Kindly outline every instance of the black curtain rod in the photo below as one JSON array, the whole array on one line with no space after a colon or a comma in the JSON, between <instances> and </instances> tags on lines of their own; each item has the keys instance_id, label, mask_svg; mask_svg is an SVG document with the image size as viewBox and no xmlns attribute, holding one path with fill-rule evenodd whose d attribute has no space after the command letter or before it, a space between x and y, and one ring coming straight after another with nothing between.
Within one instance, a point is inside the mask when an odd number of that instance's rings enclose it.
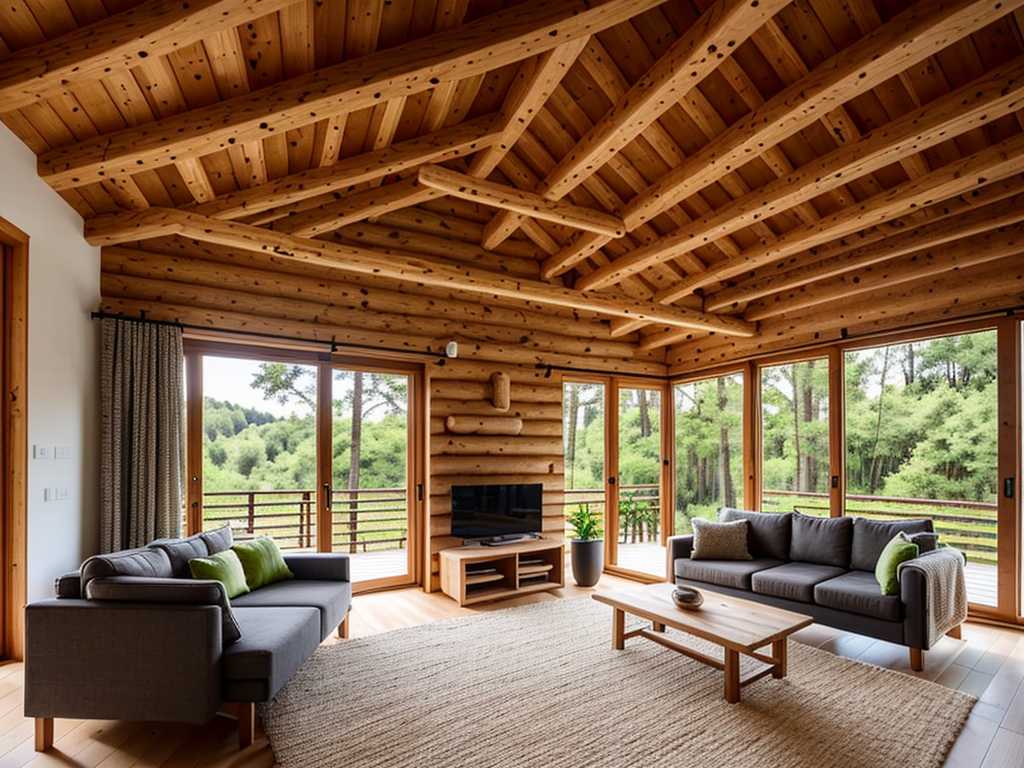
<instances>
[{"instance_id":1,"label":"black curtain rod","mask_svg":"<svg viewBox=\"0 0 1024 768\"><path fill-rule=\"evenodd\" d=\"M434 351L396 349L374 345L348 343L340 344L334 340L328 341L302 339L278 334L258 333L234 329L217 328L187 324L176 321L155 320L145 316L145 310L140 310L140 317L134 317L120 313L108 313L101 311L92 311L91 319L119 319L185 329L248 337L254 339L266 339L286 341L291 343L300 342L306 344L329 346L331 352L347 349L360 349L418 355L439 358L438 364L444 365L445 355L444 350Z\"/></svg>"}]
</instances>

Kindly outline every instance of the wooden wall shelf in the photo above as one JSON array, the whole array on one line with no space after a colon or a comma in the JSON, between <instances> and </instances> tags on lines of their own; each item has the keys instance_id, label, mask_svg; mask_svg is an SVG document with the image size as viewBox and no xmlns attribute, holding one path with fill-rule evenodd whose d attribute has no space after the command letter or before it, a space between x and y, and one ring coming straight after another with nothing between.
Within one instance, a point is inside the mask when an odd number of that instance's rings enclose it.
<instances>
[{"instance_id":1,"label":"wooden wall shelf","mask_svg":"<svg viewBox=\"0 0 1024 768\"><path fill-rule=\"evenodd\" d=\"M559 538L542 538L493 547L473 545L440 550L440 574L442 591L462 606L483 602L504 599L532 592L554 589L564 586L564 541Z\"/></svg>"}]
</instances>

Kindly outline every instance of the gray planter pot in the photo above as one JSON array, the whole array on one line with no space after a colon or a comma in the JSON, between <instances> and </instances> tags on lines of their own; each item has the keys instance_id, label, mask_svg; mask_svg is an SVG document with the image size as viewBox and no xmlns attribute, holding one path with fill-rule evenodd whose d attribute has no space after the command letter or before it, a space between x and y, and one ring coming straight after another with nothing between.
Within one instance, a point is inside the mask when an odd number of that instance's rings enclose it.
<instances>
[{"instance_id":1,"label":"gray planter pot","mask_svg":"<svg viewBox=\"0 0 1024 768\"><path fill-rule=\"evenodd\" d=\"M598 581L603 571L604 563L604 539L585 540L573 539L571 543L571 564L573 577L578 586L587 587L595 585Z\"/></svg>"}]
</instances>

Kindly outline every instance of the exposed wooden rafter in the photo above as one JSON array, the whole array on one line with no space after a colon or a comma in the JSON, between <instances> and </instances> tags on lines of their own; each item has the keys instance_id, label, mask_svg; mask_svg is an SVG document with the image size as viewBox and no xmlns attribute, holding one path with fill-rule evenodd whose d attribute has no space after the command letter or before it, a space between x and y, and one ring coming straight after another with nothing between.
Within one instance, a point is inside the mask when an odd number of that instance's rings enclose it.
<instances>
[{"instance_id":1,"label":"exposed wooden rafter","mask_svg":"<svg viewBox=\"0 0 1024 768\"><path fill-rule=\"evenodd\" d=\"M451 30L292 79L249 95L230 99L137 128L130 128L96 141L88 141L48 152L40 157L40 172L54 189L69 189L114 176L155 169L192 157L202 156L240 141L261 138L305 125L313 115L323 118L342 112L350 112L427 90L443 81L465 78L532 57L625 20L637 12L657 5L664 0L558 0L542 5L519 5Z\"/></svg>"},{"instance_id":2,"label":"exposed wooden rafter","mask_svg":"<svg viewBox=\"0 0 1024 768\"><path fill-rule=\"evenodd\" d=\"M375 275L450 287L469 292L576 308L614 316L741 336L754 335L756 327L736 318L709 315L688 309L664 307L623 297L608 295L589 295L547 283L510 278L504 275L429 257L414 257L308 239L238 223L215 220L171 209L152 208L144 212L101 216L86 222L86 239L93 245L115 245L148 238L181 235L286 260L310 263L352 274Z\"/></svg>"}]
</instances>

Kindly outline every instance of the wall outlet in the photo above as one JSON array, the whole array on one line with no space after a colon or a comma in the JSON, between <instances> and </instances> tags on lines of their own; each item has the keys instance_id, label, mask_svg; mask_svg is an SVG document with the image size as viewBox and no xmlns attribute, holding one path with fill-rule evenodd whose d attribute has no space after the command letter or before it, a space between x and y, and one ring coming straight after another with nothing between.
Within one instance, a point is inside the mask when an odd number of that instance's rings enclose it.
<instances>
[{"instance_id":1,"label":"wall outlet","mask_svg":"<svg viewBox=\"0 0 1024 768\"><path fill-rule=\"evenodd\" d=\"M57 500L67 500L69 497L69 489L66 487L54 487L56 501Z\"/></svg>"},{"instance_id":2,"label":"wall outlet","mask_svg":"<svg viewBox=\"0 0 1024 768\"><path fill-rule=\"evenodd\" d=\"M71 459L71 451L70 447L64 446L58 446L54 448L54 458L60 460Z\"/></svg>"}]
</instances>

